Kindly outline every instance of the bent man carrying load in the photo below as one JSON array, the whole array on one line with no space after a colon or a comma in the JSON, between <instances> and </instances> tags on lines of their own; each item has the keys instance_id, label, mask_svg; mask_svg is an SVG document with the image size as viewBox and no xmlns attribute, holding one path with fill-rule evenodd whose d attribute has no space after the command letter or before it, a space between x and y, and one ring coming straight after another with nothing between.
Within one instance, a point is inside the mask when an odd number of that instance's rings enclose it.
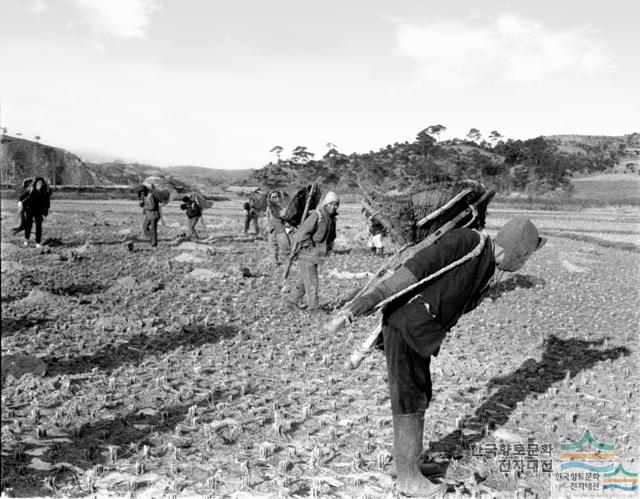
<instances>
[{"instance_id":1,"label":"bent man carrying load","mask_svg":"<svg viewBox=\"0 0 640 499\"><path fill-rule=\"evenodd\" d=\"M418 251L389 277L358 298L349 306L348 313L353 317L371 313L381 302L388 300L383 308L382 330L393 419L394 441L393 449L397 475L397 489L407 495L425 497L439 495L441 488L424 477L441 473L436 464L425 465L420 462L423 446L424 413L432 397L432 385L429 367L431 355L436 356L446 334L458 321L462 315L474 309L486 296L496 270L514 272L520 269L532 254L543 246L547 239L539 237L536 227L528 219L518 218L507 223L493 241L483 233L467 228L459 228L445 234L437 242ZM437 278L432 278L434 273L439 273Z\"/></svg>"}]
</instances>

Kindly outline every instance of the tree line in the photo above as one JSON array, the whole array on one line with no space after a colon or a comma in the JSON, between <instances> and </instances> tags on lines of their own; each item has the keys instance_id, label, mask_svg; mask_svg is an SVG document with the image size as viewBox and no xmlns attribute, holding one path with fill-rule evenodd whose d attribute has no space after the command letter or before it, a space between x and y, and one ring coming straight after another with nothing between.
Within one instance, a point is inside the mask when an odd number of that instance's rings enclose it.
<instances>
[{"instance_id":1,"label":"tree line","mask_svg":"<svg viewBox=\"0 0 640 499\"><path fill-rule=\"evenodd\" d=\"M359 180L375 186L382 192L406 190L419 187L430 182L475 179L503 193L515 191L536 194L557 190L567 191L571 189L569 179L574 172L589 173L603 171L616 164L625 148L615 144L583 145L578 152L567 151L556 141L542 136L525 140L506 139L495 129L485 137L478 128L471 128L464 139L439 140L446 128L443 124L429 126L417 133L415 140L390 144L374 152L343 154L334 143L327 143L324 155L318 158L304 146L296 146L286 158L282 146L275 146L269 151L276 157L251 175L250 181L259 182L269 188L278 188L317 180L332 188L355 188Z\"/></svg>"}]
</instances>

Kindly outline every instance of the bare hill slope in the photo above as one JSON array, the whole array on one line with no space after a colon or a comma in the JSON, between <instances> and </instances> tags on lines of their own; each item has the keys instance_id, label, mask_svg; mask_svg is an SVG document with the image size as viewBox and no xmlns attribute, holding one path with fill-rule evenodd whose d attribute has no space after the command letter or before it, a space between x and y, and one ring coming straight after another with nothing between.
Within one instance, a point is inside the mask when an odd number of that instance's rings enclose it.
<instances>
[{"instance_id":1,"label":"bare hill slope","mask_svg":"<svg viewBox=\"0 0 640 499\"><path fill-rule=\"evenodd\" d=\"M5 135L2 138L2 145L0 157L0 180L4 188L19 189L24 178L40 175L44 177L53 185L70 185L88 187L134 186L150 176L164 177L174 184L179 192L198 190L207 195L219 193L229 185L243 180L249 176L252 170L231 170L215 169L193 166L179 166L164 168L144 164L115 161L100 163L84 162L80 157L66 150L22 138Z\"/></svg>"},{"instance_id":2,"label":"bare hill slope","mask_svg":"<svg viewBox=\"0 0 640 499\"><path fill-rule=\"evenodd\" d=\"M241 183L251 175L255 171L251 169L221 169L192 166L173 166L164 168L161 170L167 172L173 176L193 186L200 191L206 194L220 191L233 184Z\"/></svg>"},{"instance_id":3,"label":"bare hill slope","mask_svg":"<svg viewBox=\"0 0 640 499\"><path fill-rule=\"evenodd\" d=\"M21 185L23 179L28 177L41 176L46 178L54 185L66 184L83 185L97 185L101 182L97 174L77 156L63 149L20 138L7 135L2 135L0 147L0 176L3 187Z\"/></svg>"}]
</instances>

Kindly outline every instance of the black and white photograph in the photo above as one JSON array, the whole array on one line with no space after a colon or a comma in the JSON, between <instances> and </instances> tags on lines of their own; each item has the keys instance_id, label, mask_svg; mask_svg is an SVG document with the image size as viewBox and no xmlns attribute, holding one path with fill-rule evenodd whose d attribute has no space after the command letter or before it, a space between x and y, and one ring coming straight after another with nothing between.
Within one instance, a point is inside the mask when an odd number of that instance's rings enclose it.
<instances>
[{"instance_id":1,"label":"black and white photograph","mask_svg":"<svg viewBox=\"0 0 640 499\"><path fill-rule=\"evenodd\" d=\"M404 497L458 499L626 499L640 496L640 65L638 61L640 4L627 0L454 1L386 0L1 0L0 7L1 451L0 498L251 499L396 499Z\"/></svg>"}]
</instances>

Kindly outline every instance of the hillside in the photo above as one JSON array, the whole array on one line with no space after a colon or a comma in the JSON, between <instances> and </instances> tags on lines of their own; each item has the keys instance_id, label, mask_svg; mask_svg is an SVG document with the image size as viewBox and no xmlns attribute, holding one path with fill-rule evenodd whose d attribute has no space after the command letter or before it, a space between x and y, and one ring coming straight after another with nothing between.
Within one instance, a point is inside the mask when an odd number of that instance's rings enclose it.
<instances>
[{"instance_id":1,"label":"hillside","mask_svg":"<svg viewBox=\"0 0 640 499\"><path fill-rule=\"evenodd\" d=\"M114 188L118 186L134 186L150 176L163 177L173 184L178 192L197 190L206 195L216 195L223 191L228 185L242 181L249 176L252 170L232 170L212 169L194 166L181 166L162 168L144 164L115 161L100 163L83 162L78 156L63 149L16 137L3 135L0 159L0 171L2 187L6 189L19 189L24 178L40 175L46 178L53 186L70 185L83 187L82 193L88 192L86 188L93 187Z\"/></svg>"},{"instance_id":2,"label":"hillside","mask_svg":"<svg viewBox=\"0 0 640 499\"><path fill-rule=\"evenodd\" d=\"M616 136L590 135L575 135L569 134L545 136L546 139L558 143L559 145L567 147L572 146L584 150L589 150L595 148L600 148L617 149L623 146L626 148L640 148L640 133L633 133L628 135Z\"/></svg>"},{"instance_id":3,"label":"hillside","mask_svg":"<svg viewBox=\"0 0 640 499\"><path fill-rule=\"evenodd\" d=\"M162 176L167 175L160 168L141 164L130 164L118 162L109 162L99 164L87 163L88 167L95 172L101 185L133 185L138 184L146 178L150 176Z\"/></svg>"},{"instance_id":4,"label":"hillside","mask_svg":"<svg viewBox=\"0 0 640 499\"><path fill-rule=\"evenodd\" d=\"M101 181L97 173L87 165L77 156L63 149L49 146L41 143L7 135L2 135L0 142L0 176L2 187L21 185L23 179L39 175L45 177L54 185L66 184L83 185L98 185Z\"/></svg>"},{"instance_id":5,"label":"hillside","mask_svg":"<svg viewBox=\"0 0 640 499\"><path fill-rule=\"evenodd\" d=\"M296 148L291 158L268 164L251 175L249 182L256 182L268 188L302 184L317 180L326 185L341 191L351 190L360 182L364 182L382 192L400 192L419 188L426 183L443 180L476 179L503 193L518 192L530 195L538 195L552 192L565 195L572 191L571 178L600 173L620 171L631 173L639 170L640 150L640 133L616 137L575 135L540 137L524 140L475 141L455 139L437 142L438 131L430 135L429 128L418 133L414 142L397 143L366 153L345 155L334 149L330 150L320 159L309 159L314 157L303 147Z\"/></svg>"},{"instance_id":6,"label":"hillside","mask_svg":"<svg viewBox=\"0 0 640 499\"><path fill-rule=\"evenodd\" d=\"M587 157L592 156L603 158L612 158L614 164L608 169L612 172L617 173L640 173L640 132L622 136L557 135L545 137L550 141L558 145L559 150L570 153L580 155Z\"/></svg>"},{"instance_id":7,"label":"hillside","mask_svg":"<svg viewBox=\"0 0 640 499\"><path fill-rule=\"evenodd\" d=\"M141 181L150 176L158 176L170 179L180 191L196 190L206 195L213 195L220 194L228 186L245 180L254 170L230 170L216 169L194 166L175 166L162 168L149 165L134 163L110 162L98 164L89 164L90 169L94 171L105 185L132 185Z\"/></svg>"},{"instance_id":8,"label":"hillside","mask_svg":"<svg viewBox=\"0 0 640 499\"><path fill-rule=\"evenodd\" d=\"M241 183L251 175L255 171L251 169L249 170L218 169L193 166L173 166L160 169L164 172L167 172L174 177L179 179L191 185L198 190L206 194L210 193L214 193L222 191L227 187L234 184Z\"/></svg>"},{"instance_id":9,"label":"hillside","mask_svg":"<svg viewBox=\"0 0 640 499\"><path fill-rule=\"evenodd\" d=\"M640 175L627 173L608 173L587 176L579 178L575 178L571 181L574 188L574 198L578 199L599 200L609 203L622 203L640 199Z\"/></svg>"},{"instance_id":10,"label":"hillside","mask_svg":"<svg viewBox=\"0 0 640 499\"><path fill-rule=\"evenodd\" d=\"M388 145L376 151L346 155L333 148L317 160L304 146L297 147L291 158L281 159L258 170L227 170L188 166L161 168L149 165L116 161L101 163L84 162L77 156L63 149L7 135L3 136L0 160L2 186L18 189L23 178L38 175L46 176L53 185L98 186L107 189L117 186L133 186L150 176L164 177L173 184L178 192L197 190L208 196L220 195L229 185L259 185L269 188L298 186L316 180L327 187L343 192L354 191L361 181L381 192L403 192L421 187L430 182L468 178L479 180L502 193L522 193L526 195L555 194L565 195L573 191L572 180L599 173L619 173L638 174L640 170L640 134L636 133L617 137L564 135L492 142L454 139L440 142L425 130L419 133L414 141Z\"/></svg>"}]
</instances>

